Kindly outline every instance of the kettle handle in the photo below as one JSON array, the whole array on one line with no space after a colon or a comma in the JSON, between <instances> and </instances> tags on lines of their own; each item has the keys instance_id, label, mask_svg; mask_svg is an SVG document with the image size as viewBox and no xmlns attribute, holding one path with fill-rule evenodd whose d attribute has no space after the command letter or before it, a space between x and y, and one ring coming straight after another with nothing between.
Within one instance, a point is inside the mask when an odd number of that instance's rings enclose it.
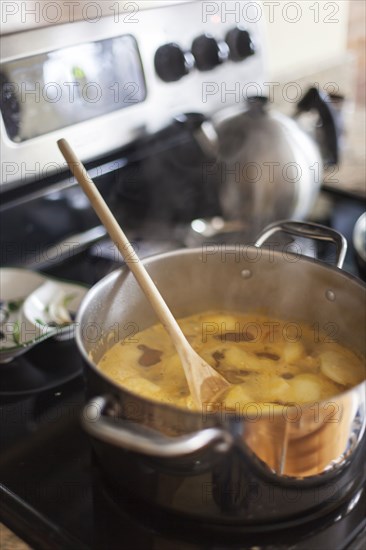
<instances>
[{"instance_id":1,"label":"kettle handle","mask_svg":"<svg viewBox=\"0 0 366 550\"><path fill-rule=\"evenodd\" d=\"M336 247L336 266L340 269L342 269L347 250L347 242L345 238L341 233L322 225L316 223L285 220L282 221L279 221L267 226L257 238L255 245L256 247L260 247L274 234L278 232L284 232L293 236L302 237L320 241L332 242Z\"/></svg>"},{"instance_id":2,"label":"kettle handle","mask_svg":"<svg viewBox=\"0 0 366 550\"><path fill-rule=\"evenodd\" d=\"M341 131L339 117L338 113L331 107L331 97L320 93L317 88L311 87L305 94L303 98L298 102L296 116L303 112L307 112L313 110L317 111L323 131L323 136L322 143L319 143L324 160L324 164L329 166L338 164L339 160L339 144Z\"/></svg>"}]
</instances>

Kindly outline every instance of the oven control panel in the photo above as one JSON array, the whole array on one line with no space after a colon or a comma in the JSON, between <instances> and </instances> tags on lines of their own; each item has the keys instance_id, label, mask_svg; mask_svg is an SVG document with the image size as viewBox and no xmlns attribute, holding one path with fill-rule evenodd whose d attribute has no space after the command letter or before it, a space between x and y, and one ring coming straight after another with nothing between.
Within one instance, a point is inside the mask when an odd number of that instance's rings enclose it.
<instances>
[{"instance_id":1,"label":"oven control panel","mask_svg":"<svg viewBox=\"0 0 366 550\"><path fill-rule=\"evenodd\" d=\"M176 43L169 43L159 47L155 54L154 62L156 72L161 79L166 82L174 82L189 74L192 70L197 69L200 71L211 71L226 61L231 60L235 62L240 62L255 54L255 48L250 35L248 31L243 28L238 26L228 31L224 40L216 38L209 34L203 34L195 38L189 51L185 51Z\"/></svg>"},{"instance_id":2,"label":"oven control panel","mask_svg":"<svg viewBox=\"0 0 366 550\"><path fill-rule=\"evenodd\" d=\"M250 2L159 2L152 1L147 4L150 9L135 9L133 13L105 14L97 21L84 18L22 31L20 26L17 31L0 37L0 74L1 146L3 161L0 184L4 187L28 184L56 172L65 172L66 166L55 143L62 137L68 139L84 162L101 158L147 133L153 133L170 123L173 117L186 112L199 112L209 115L228 107L240 106L249 95L260 95L264 79L264 41L261 21L251 16Z\"/></svg>"}]
</instances>

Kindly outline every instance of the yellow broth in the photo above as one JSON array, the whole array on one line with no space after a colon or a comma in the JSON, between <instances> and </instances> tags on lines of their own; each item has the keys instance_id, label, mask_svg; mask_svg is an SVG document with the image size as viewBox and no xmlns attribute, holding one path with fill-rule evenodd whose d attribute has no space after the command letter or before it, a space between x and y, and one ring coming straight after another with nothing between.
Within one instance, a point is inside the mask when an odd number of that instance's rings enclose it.
<instances>
[{"instance_id":1,"label":"yellow broth","mask_svg":"<svg viewBox=\"0 0 366 550\"><path fill-rule=\"evenodd\" d=\"M270 318L262 315L244 314L221 311L210 311L177 320L192 348L233 385L222 398L227 409L250 403L270 403L281 406L293 403L300 404L318 402L328 399L362 382L366 377L364 362L354 352L339 344L332 324L327 332L320 330L319 326ZM168 335L162 325L158 324L136 334L131 340L118 342L105 353L98 365L99 369L121 386L143 397L185 408L195 409L179 358Z\"/></svg>"}]
</instances>

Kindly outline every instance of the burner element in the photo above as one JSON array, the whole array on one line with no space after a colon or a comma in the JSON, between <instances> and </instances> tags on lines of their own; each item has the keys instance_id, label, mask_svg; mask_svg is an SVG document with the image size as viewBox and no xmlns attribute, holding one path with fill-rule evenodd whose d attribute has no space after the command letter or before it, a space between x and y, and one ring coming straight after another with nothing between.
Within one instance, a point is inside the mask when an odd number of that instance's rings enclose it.
<instances>
[{"instance_id":1,"label":"burner element","mask_svg":"<svg viewBox=\"0 0 366 550\"><path fill-rule=\"evenodd\" d=\"M19 357L9 363L0 365L0 396L21 396L51 389L67 382L77 377L82 372L82 362L74 341L60 342L53 340L47 340L37 346L21 357Z\"/></svg>"}]
</instances>

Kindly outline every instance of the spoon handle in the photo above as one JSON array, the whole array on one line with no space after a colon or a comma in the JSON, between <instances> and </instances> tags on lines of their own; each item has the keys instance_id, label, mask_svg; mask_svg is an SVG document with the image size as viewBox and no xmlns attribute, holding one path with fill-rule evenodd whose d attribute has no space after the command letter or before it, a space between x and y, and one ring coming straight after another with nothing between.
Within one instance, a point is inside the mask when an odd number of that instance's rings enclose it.
<instances>
[{"instance_id":1,"label":"spoon handle","mask_svg":"<svg viewBox=\"0 0 366 550\"><path fill-rule=\"evenodd\" d=\"M134 275L162 324L169 334L175 344L178 352L182 352L188 343L178 324L154 283L136 253L133 247L118 223L83 165L69 144L65 139L60 139L57 144L71 171L89 199L92 205L94 210L107 230L112 240L121 254L129 268Z\"/></svg>"}]
</instances>

